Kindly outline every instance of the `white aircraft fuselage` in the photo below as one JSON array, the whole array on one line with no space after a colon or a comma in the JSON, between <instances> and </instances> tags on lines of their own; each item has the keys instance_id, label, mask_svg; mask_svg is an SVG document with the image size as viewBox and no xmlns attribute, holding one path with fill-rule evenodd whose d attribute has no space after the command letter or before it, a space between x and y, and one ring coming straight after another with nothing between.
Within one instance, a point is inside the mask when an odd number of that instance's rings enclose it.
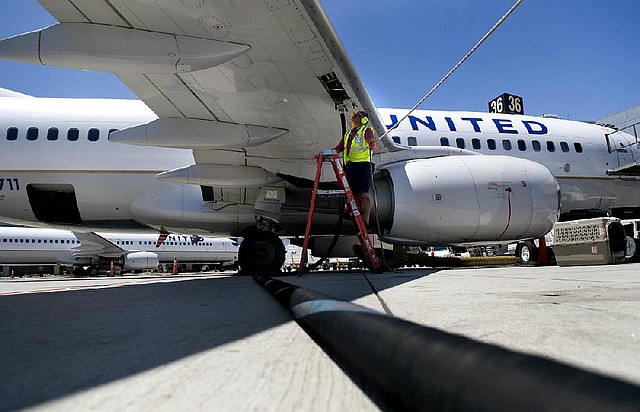
<instances>
[{"instance_id":1,"label":"white aircraft fuselage","mask_svg":"<svg viewBox=\"0 0 640 412\"><path fill-rule=\"evenodd\" d=\"M72 232L64 230L14 227L0 227L0 265L39 264L87 265L98 264L99 252L92 256L84 251L79 251L81 241ZM122 249L123 257L131 252L150 252L156 255L156 262L165 263L171 263L175 259L181 263L220 263L237 261L238 249L238 243L231 239L223 238L200 237L196 240L190 235L169 234L162 244L156 246L158 234L107 233L97 234Z\"/></svg>"},{"instance_id":2,"label":"white aircraft fuselage","mask_svg":"<svg viewBox=\"0 0 640 412\"><path fill-rule=\"evenodd\" d=\"M600 125L554 118L496 114L475 112L453 112L418 110L402 122L400 126L390 132L396 142L408 146L450 146L474 151L488 155L502 155L528 159L541 164L548 168L558 181L561 193L561 213L588 211L607 213L611 208L636 208L640 205L639 174L621 172L614 174L607 173L627 166L633 166L640 155L640 145L635 137ZM380 109L382 115L389 128L406 114L407 110Z\"/></svg>"},{"instance_id":3,"label":"white aircraft fuselage","mask_svg":"<svg viewBox=\"0 0 640 412\"><path fill-rule=\"evenodd\" d=\"M186 212L165 225L160 214L155 221L147 221L132 212L132 204L164 184L155 178L158 173L194 163L192 150L133 146L109 142L109 130L121 129L149 122L157 117L142 102L129 100L0 97L0 219L6 222L27 225L61 222L47 221L48 205L65 204L67 198L48 198L47 190L74 192L79 221L72 212L63 225L91 230L135 229L166 226L169 230L211 232L220 235L238 235L240 229L254 223L251 205L244 204L235 209L228 208L229 213L216 220L199 225L197 206L191 219L180 224L175 224ZM390 133L399 144L410 146L450 146L488 155L498 155L532 160L545 166L558 180L562 197L562 213L588 211L605 213L612 208L637 208L640 202L637 177L631 174L611 175L612 171L635 162L639 152L635 138L602 126L558 119L470 112L444 112L419 110ZM381 116L391 125L405 114L404 110L380 109ZM194 185L169 183L174 191L201 191ZM457 173L452 169L442 173Z\"/></svg>"}]
</instances>

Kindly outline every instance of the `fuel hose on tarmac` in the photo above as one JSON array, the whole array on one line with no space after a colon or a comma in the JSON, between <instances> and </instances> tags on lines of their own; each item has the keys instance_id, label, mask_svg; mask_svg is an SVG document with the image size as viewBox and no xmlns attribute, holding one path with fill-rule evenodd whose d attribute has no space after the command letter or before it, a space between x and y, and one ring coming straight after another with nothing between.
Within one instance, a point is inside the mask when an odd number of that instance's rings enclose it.
<instances>
[{"instance_id":1,"label":"fuel hose on tarmac","mask_svg":"<svg viewBox=\"0 0 640 412\"><path fill-rule=\"evenodd\" d=\"M267 289L282 305L291 310L296 320L314 339L382 409L394 410L516 411L640 411L640 387L543 358L519 353L419 325L271 278L258 276L255 280Z\"/></svg>"}]
</instances>

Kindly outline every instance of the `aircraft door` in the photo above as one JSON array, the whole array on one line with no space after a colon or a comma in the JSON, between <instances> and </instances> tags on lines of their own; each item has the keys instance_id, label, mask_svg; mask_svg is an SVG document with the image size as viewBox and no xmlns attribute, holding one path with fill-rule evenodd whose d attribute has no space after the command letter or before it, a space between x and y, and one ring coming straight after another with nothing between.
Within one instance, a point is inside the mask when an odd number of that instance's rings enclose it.
<instances>
[{"instance_id":1,"label":"aircraft door","mask_svg":"<svg viewBox=\"0 0 640 412\"><path fill-rule=\"evenodd\" d=\"M616 154L618 162L618 167L620 167L634 163L638 156L638 151L636 142L631 140L631 136L624 133L616 132L610 134L606 134L605 137L607 144L609 153Z\"/></svg>"}]
</instances>

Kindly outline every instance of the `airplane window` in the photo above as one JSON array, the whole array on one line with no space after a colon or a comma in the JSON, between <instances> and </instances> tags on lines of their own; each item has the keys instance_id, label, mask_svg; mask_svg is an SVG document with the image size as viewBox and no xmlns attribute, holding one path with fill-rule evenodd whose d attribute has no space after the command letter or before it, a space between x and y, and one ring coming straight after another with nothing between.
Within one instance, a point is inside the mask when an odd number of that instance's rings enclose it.
<instances>
[{"instance_id":1,"label":"airplane window","mask_svg":"<svg viewBox=\"0 0 640 412\"><path fill-rule=\"evenodd\" d=\"M481 144L479 139L477 138L473 138L471 142L472 142L472 147L475 149L481 149Z\"/></svg>"},{"instance_id":2,"label":"airplane window","mask_svg":"<svg viewBox=\"0 0 640 412\"><path fill-rule=\"evenodd\" d=\"M397 144L401 144L401 140L399 136L392 136L392 140Z\"/></svg>"},{"instance_id":3,"label":"airplane window","mask_svg":"<svg viewBox=\"0 0 640 412\"><path fill-rule=\"evenodd\" d=\"M13 243L12 239L9 239L9 243Z\"/></svg>"},{"instance_id":4,"label":"airplane window","mask_svg":"<svg viewBox=\"0 0 640 412\"><path fill-rule=\"evenodd\" d=\"M487 142L487 147L491 150L496 150L496 143L494 139L488 139Z\"/></svg>"},{"instance_id":5,"label":"airplane window","mask_svg":"<svg viewBox=\"0 0 640 412\"><path fill-rule=\"evenodd\" d=\"M505 151L506 150L510 150L512 149L512 145L510 140L504 139L502 141L502 145Z\"/></svg>"},{"instance_id":6,"label":"airplane window","mask_svg":"<svg viewBox=\"0 0 640 412\"><path fill-rule=\"evenodd\" d=\"M531 142L533 150L537 152L541 151L541 145L539 141L537 140L532 140L532 142Z\"/></svg>"},{"instance_id":7,"label":"airplane window","mask_svg":"<svg viewBox=\"0 0 640 412\"><path fill-rule=\"evenodd\" d=\"M39 132L39 129L36 127L29 127L27 131L26 139L30 141L34 141L37 140Z\"/></svg>"},{"instance_id":8,"label":"airplane window","mask_svg":"<svg viewBox=\"0 0 640 412\"><path fill-rule=\"evenodd\" d=\"M90 128L88 132L88 140L94 142L98 140L99 138L100 131L96 128Z\"/></svg>"},{"instance_id":9,"label":"airplane window","mask_svg":"<svg viewBox=\"0 0 640 412\"><path fill-rule=\"evenodd\" d=\"M59 131L58 128L54 127L52 127L48 129L47 134L47 140L52 141L54 141L58 139L58 135Z\"/></svg>"},{"instance_id":10,"label":"airplane window","mask_svg":"<svg viewBox=\"0 0 640 412\"><path fill-rule=\"evenodd\" d=\"M517 141L518 149L521 151L526 151L527 147L526 146L526 142L524 140L520 139Z\"/></svg>"},{"instance_id":11,"label":"airplane window","mask_svg":"<svg viewBox=\"0 0 640 412\"><path fill-rule=\"evenodd\" d=\"M407 138L408 144L408 146L417 146L417 141L416 137L412 136L410 136Z\"/></svg>"},{"instance_id":12,"label":"airplane window","mask_svg":"<svg viewBox=\"0 0 640 412\"><path fill-rule=\"evenodd\" d=\"M464 149L465 147L465 140L462 138L457 138L456 140L456 144L458 148Z\"/></svg>"},{"instance_id":13,"label":"airplane window","mask_svg":"<svg viewBox=\"0 0 640 412\"><path fill-rule=\"evenodd\" d=\"M8 140L13 141L17 140L18 134L18 128L16 127L11 127L7 129L6 138Z\"/></svg>"},{"instance_id":14,"label":"airplane window","mask_svg":"<svg viewBox=\"0 0 640 412\"><path fill-rule=\"evenodd\" d=\"M574 148L577 154L578 153L582 153L583 151L581 143L577 142L574 142Z\"/></svg>"},{"instance_id":15,"label":"airplane window","mask_svg":"<svg viewBox=\"0 0 640 412\"><path fill-rule=\"evenodd\" d=\"M562 151L565 152L569 152L569 147L567 143L563 141L559 143Z\"/></svg>"},{"instance_id":16,"label":"airplane window","mask_svg":"<svg viewBox=\"0 0 640 412\"><path fill-rule=\"evenodd\" d=\"M555 146L553 141L548 141L546 142L547 150L550 152L554 152L555 150Z\"/></svg>"},{"instance_id":17,"label":"airplane window","mask_svg":"<svg viewBox=\"0 0 640 412\"><path fill-rule=\"evenodd\" d=\"M109 135L114 132L118 131L118 129L113 128L115 129L111 129L108 131L108 135Z\"/></svg>"},{"instance_id":18,"label":"airplane window","mask_svg":"<svg viewBox=\"0 0 640 412\"><path fill-rule=\"evenodd\" d=\"M19 242L20 243L24 243L24 239L20 239Z\"/></svg>"},{"instance_id":19,"label":"airplane window","mask_svg":"<svg viewBox=\"0 0 640 412\"><path fill-rule=\"evenodd\" d=\"M38 243L41 243L41 239L38 239Z\"/></svg>"},{"instance_id":20,"label":"airplane window","mask_svg":"<svg viewBox=\"0 0 640 412\"><path fill-rule=\"evenodd\" d=\"M440 140L441 147L442 146L450 146L449 141L449 139L445 137L441 137Z\"/></svg>"},{"instance_id":21,"label":"airplane window","mask_svg":"<svg viewBox=\"0 0 640 412\"><path fill-rule=\"evenodd\" d=\"M69 128L67 135L67 139L70 141L77 141L79 137L79 130L76 128L71 128L70 130Z\"/></svg>"},{"instance_id":22,"label":"airplane window","mask_svg":"<svg viewBox=\"0 0 640 412\"><path fill-rule=\"evenodd\" d=\"M54 243L58 244L58 240L57 239L53 241L56 242Z\"/></svg>"}]
</instances>

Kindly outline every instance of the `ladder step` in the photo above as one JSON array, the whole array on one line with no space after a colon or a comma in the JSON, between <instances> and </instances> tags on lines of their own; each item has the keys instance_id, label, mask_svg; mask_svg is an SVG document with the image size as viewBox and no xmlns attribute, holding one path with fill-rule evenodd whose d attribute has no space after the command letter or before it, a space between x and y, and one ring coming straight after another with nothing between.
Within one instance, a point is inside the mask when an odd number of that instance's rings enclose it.
<instances>
[{"instance_id":1,"label":"ladder step","mask_svg":"<svg viewBox=\"0 0 640 412\"><path fill-rule=\"evenodd\" d=\"M341 195L345 194L345 191L341 189L331 190L325 190L319 189L316 191L317 195L330 196Z\"/></svg>"}]
</instances>

